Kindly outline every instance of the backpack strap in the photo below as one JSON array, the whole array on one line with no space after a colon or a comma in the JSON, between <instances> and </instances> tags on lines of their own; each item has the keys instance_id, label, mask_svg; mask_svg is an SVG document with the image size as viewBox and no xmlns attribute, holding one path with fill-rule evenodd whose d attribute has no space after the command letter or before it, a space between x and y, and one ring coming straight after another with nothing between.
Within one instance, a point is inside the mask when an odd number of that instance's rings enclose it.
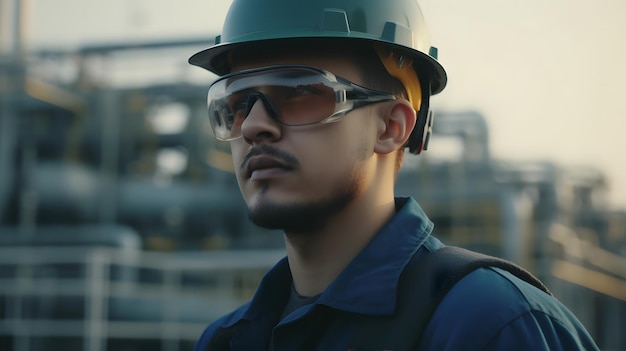
<instances>
[{"instance_id":1,"label":"backpack strap","mask_svg":"<svg viewBox=\"0 0 626 351\"><path fill-rule=\"evenodd\" d=\"M475 270L482 267L497 267L505 270L545 292L552 295L545 285L529 272L521 267L509 261L460 248L452 246L447 246L438 250L421 255L414 255L405 268L400 278L397 297L396 312L393 316L376 317L365 320L360 328L356 333L351 350L357 351L372 350L412 350L417 349L423 332L437 307L450 289L465 276Z\"/></svg>"}]
</instances>

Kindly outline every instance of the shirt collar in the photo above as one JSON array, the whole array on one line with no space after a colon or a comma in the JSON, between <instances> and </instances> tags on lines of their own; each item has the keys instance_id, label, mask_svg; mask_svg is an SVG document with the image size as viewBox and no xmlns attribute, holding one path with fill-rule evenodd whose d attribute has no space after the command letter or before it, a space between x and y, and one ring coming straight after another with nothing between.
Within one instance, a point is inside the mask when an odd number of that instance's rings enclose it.
<instances>
[{"instance_id":1,"label":"shirt collar","mask_svg":"<svg viewBox=\"0 0 626 351\"><path fill-rule=\"evenodd\" d=\"M396 198L396 205L397 213L381 230L323 293L318 302L340 310L365 314L392 314L395 308L397 285L402 271L411 258L432 232L433 225L416 201L411 198Z\"/></svg>"},{"instance_id":2,"label":"shirt collar","mask_svg":"<svg viewBox=\"0 0 626 351\"><path fill-rule=\"evenodd\" d=\"M400 275L407 263L432 232L433 224L415 200L411 198L396 198L395 204L397 211L395 215L329 286L322 294L317 302L339 310L367 314L393 314L395 307L397 287ZM255 295L247 307L239 310L226 321L225 326L232 325L241 319L250 320L259 315L273 319L269 316L274 313L278 319L287 299L292 281L287 260L285 257L273 267L264 277Z\"/></svg>"}]
</instances>

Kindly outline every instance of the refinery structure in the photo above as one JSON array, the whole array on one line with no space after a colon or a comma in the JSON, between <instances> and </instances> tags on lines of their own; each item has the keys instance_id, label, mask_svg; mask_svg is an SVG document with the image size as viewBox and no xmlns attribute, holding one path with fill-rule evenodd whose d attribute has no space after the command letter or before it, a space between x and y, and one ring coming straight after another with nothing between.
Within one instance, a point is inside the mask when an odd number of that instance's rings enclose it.
<instances>
[{"instance_id":1,"label":"refinery structure","mask_svg":"<svg viewBox=\"0 0 626 351\"><path fill-rule=\"evenodd\" d=\"M201 40L171 40L151 43L88 46L72 50L49 50L25 53L17 46L0 53L0 350L12 351L71 350L99 351L110 350L188 350L208 323L250 298L264 272L283 256L282 235L251 226L234 177L227 144L214 141L206 117L206 92L210 80L196 80L185 61L188 54L208 44ZM495 159L490 155L488 126L483 116L477 111L436 111L431 149L419 156L407 156L397 184L397 194L415 196L435 223L436 234L445 242L509 259L523 265L540 277L559 299L579 317L603 350L626 350L626 212L611 208L605 199L607 182L601 171L588 168L564 168L553 162L515 162Z\"/></svg>"}]
</instances>

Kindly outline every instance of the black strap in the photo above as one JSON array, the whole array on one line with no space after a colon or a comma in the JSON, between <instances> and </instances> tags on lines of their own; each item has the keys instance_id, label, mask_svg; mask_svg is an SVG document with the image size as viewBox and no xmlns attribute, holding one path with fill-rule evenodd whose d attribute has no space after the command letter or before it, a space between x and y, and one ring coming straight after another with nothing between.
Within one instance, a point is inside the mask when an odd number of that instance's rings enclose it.
<instances>
[{"instance_id":1,"label":"black strap","mask_svg":"<svg viewBox=\"0 0 626 351\"><path fill-rule=\"evenodd\" d=\"M356 351L377 350L417 350L422 334L435 310L448 291L460 280L469 273L481 267L497 267L505 270L551 295L550 291L539 280L526 270L506 260L478 253L457 247L448 246L441 249L411 259L401 276L399 283L396 309L396 313L392 316L372 318L364 321L362 328L356 333L352 349Z\"/></svg>"}]
</instances>

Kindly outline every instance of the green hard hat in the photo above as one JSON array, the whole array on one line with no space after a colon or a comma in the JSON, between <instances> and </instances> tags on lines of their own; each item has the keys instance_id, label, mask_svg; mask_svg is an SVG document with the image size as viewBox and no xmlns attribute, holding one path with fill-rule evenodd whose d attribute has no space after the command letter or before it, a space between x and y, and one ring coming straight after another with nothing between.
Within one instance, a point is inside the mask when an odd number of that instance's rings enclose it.
<instances>
[{"instance_id":1,"label":"green hard hat","mask_svg":"<svg viewBox=\"0 0 626 351\"><path fill-rule=\"evenodd\" d=\"M400 55L411 57L416 71L420 77L427 75L432 95L443 91L447 81L445 69L437 60L437 49L430 46L428 35L421 11L416 0L233 0L225 20L221 35L217 36L214 45L192 56L188 61L193 65L202 67L218 75L226 74L230 71L228 55L233 49L243 46L276 44L319 39L381 45L390 49Z\"/></svg>"}]
</instances>

